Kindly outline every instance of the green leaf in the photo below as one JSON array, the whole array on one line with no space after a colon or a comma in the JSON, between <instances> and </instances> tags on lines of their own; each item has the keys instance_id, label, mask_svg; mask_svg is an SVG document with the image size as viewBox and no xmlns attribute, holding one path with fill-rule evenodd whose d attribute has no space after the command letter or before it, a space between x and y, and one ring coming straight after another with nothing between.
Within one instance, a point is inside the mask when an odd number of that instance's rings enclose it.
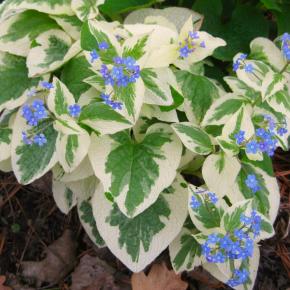
<instances>
[{"instance_id":1,"label":"green leaf","mask_svg":"<svg viewBox=\"0 0 290 290\"><path fill-rule=\"evenodd\" d=\"M8 104L12 105L12 103L15 103L15 107L19 106L16 104L20 101L20 105L22 104L20 100L27 96L25 96L25 92L32 87L37 85L40 80L39 78L32 79L28 77L28 71L26 66L26 62L25 58L5 53L0 52L0 85L1 89L0 108L0 112Z\"/></svg>"},{"instance_id":2,"label":"green leaf","mask_svg":"<svg viewBox=\"0 0 290 290\"><path fill-rule=\"evenodd\" d=\"M285 1L284 3L280 4L280 6L281 12L275 11L274 10L274 14L277 20L278 31L278 35L282 35L283 33L288 32L289 34L290 28L290 21L289 23L288 18L290 11L290 3Z\"/></svg>"},{"instance_id":3,"label":"green leaf","mask_svg":"<svg viewBox=\"0 0 290 290\"><path fill-rule=\"evenodd\" d=\"M72 94L73 94L76 101L77 102L82 94L88 91L90 87L90 85L84 82L84 80L92 75L92 71L88 68L90 67L85 57L83 56L79 56L72 59L66 64L64 66L62 71L61 80L67 87Z\"/></svg>"},{"instance_id":4,"label":"green leaf","mask_svg":"<svg viewBox=\"0 0 290 290\"><path fill-rule=\"evenodd\" d=\"M98 0L72 0L72 8L80 20L85 21L88 19L92 19L96 17L98 15L98 11L97 6L98 6L98 2L102 2Z\"/></svg>"},{"instance_id":5,"label":"green leaf","mask_svg":"<svg viewBox=\"0 0 290 290\"><path fill-rule=\"evenodd\" d=\"M275 10L281 12L282 12L280 5L280 3L279 3L275 0L260 0L260 1L267 9L271 10Z\"/></svg>"},{"instance_id":6,"label":"green leaf","mask_svg":"<svg viewBox=\"0 0 290 290\"><path fill-rule=\"evenodd\" d=\"M186 148L195 153L203 155L207 155L211 153L213 150L213 145L209 136L206 132L197 126L190 124L192 123L185 122L183 123L177 123L173 125L172 126L176 133L179 137Z\"/></svg>"},{"instance_id":7,"label":"green leaf","mask_svg":"<svg viewBox=\"0 0 290 290\"><path fill-rule=\"evenodd\" d=\"M164 124L155 124L149 128L143 141L139 143L131 139L130 135L126 132L122 132L109 136L104 136L97 138L93 138L89 155L91 161L96 175L103 183L105 191L109 191L115 197L115 201L123 213L130 217L134 217L154 203L161 191L172 183L176 174L176 170L179 164L181 156L182 146L170 127Z\"/></svg>"},{"instance_id":8,"label":"green leaf","mask_svg":"<svg viewBox=\"0 0 290 290\"><path fill-rule=\"evenodd\" d=\"M128 12L133 10L142 8L147 7L157 2L157 0L129 0L117 1L117 2L113 0L106 0L104 4L99 7L100 11L105 14L111 16L122 13Z\"/></svg>"},{"instance_id":9,"label":"green leaf","mask_svg":"<svg viewBox=\"0 0 290 290\"><path fill-rule=\"evenodd\" d=\"M210 80L203 76L194 75L188 72L184 71L179 71L177 74L177 80L181 87L182 93L185 98L185 101L189 103L189 106L185 106L185 111L190 121L194 121L193 118L199 123L202 121L207 111L210 107L213 101L219 97L218 90L214 84Z\"/></svg>"},{"instance_id":10,"label":"green leaf","mask_svg":"<svg viewBox=\"0 0 290 290\"><path fill-rule=\"evenodd\" d=\"M163 112L166 112L171 111L178 108L178 107L182 105L184 101L184 97L176 90L172 87L170 85L171 94L173 98L173 104L170 106L160 106L160 110Z\"/></svg>"},{"instance_id":11,"label":"green leaf","mask_svg":"<svg viewBox=\"0 0 290 290\"><path fill-rule=\"evenodd\" d=\"M129 269L135 272L141 271L157 257L170 243L177 235L181 229L187 215L186 205L187 207L187 190L181 187L180 183L184 182L180 175L174 183L158 197L154 204L138 215L133 218L129 218L121 212L117 205L108 201L104 194L102 186L97 189L92 201L94 214L98 228L107 245L113 254L117 256Z\"/></svg>"},{"instance_id":12,"label":"green leaf","mask_svg":"<svg viewBox=\"0 0 290 290\"><path fill-rule=\"evenodd\" d=\"M269 23L263 15L262 12L252 5L245 5L237 4L231 15L229 15L225 21L222 14L224 8L223 3L227 1L218 0L214 1L208 0L197 0L193 6L193 10L199 12L205 16L203 25L203 29L211 34L222 38L227 42L227 46L218 48L213 55L219 59L225 61L231 61L235 54L242 51L247 53L249 42L256 37L261 36L268 37L269 27Z\"/></svg>"},{"instance_id":13,"label":"green leaf","mask_svg":"<svg viewBox=\"0 0 290 290\"><path fill-rule=\"evenodd\" d=\"M3 143L10 144L11 140L12 129L8 128L0 128L0 144Z\"/></svg>"}]
</instances>

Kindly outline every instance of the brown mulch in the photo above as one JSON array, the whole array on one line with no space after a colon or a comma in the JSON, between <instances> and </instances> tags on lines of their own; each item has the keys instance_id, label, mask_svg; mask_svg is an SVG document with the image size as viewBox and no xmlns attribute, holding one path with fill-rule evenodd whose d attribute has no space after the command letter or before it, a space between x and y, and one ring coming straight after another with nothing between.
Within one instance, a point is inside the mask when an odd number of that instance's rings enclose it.
<instances>
[{"instance_id":1,"label":"brown mulch","mask_svg":"<svg viewBox=\"0 0 290 290\"><path fill-rule=\"evenodd\" d=\"M116 285L123 290L131 289L130 282L131 272L106 249L97 249L89 239L81 227L76 211L72 210L66 217L57 209L51 193L49 174L39 181L27 186L19 185L12 174L0 173L0 275L27 285L31 284L35 288L32 281L25 279L21 276L21 265L23 261L41 261L43 257L43 249L51 244L61 236L66 229L72 230L77 243L77 255L78 261L87 255L96 256L105 262L112 272ZM261 257L255 290L285 290L290 287L290 247L289 224L290 202L290 152L283 152L279 150L273 160L275 172L280 186L281 202L279 213L275 223L276 235L271 239L261 242ZM189 285L188 289L208 290L213 289L230 289L210 277L199 268L192 273L185 273L181 276ZM72 278L70 273L56 285L42 285L40 289L66 290L70 288ZM159 256L158 261L168 261L168 254L166 251ZM20 287L13 289L26 289Z\"/></svg>"}]
</instances>

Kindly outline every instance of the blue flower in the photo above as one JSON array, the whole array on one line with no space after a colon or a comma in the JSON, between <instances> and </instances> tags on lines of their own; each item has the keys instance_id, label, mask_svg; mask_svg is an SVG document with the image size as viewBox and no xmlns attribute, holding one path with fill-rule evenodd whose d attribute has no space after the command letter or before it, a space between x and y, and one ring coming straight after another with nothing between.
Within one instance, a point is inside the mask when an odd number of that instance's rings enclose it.
<instances>
[{"instance_id":1,"label":"blue flower","mask_svg":"<svg viewBox=\"0 0 290 290\"><path fill-rule=\"evenodd\" d=\"M285 57L289 62L290 58L290 35L289 33L285 33L281 36L282 44L282 52Z\"/></svg>"},{"instance_id":2,"label":"blue flower","mask_svg":"<svg viewBox=\"0 0 290 290\"><path fill-rule=\"evenodd\" d=\"M215 193L211 192L208 192L207 194L210 200L213 204L216 204L218 202L218 198Z\"/></svg>"},{"instance_id":3,"label":"blue flower","mask_svg":"<svg viewBox=\"0 0 290 290\"><path fill-rule=\"evenodd\" d=\"M245 131L240 130L237 134L234 135L235 139L236 139L236 143L239 145L241 145L245 140Z\"/></svg>"},{"instance_id":4,"label":"blue flower","mask_svg":"<svg viewBox=\"0 0 290 290\"><path fill-rule=\"evenodd\" d=\"M239 270L235 269L233 273L233 277L226 282L230 287L235 287L242 284L246 283L249 278L249 272L245 269Z\"/></svg>"},{"instance_id":5,"label":"blue flower","mask_svg":"<svg viewBox=\"0 0 290 290\"><path fill-rule=\"evenodd\" d=\"M28 90L27 96L30 97L36 96L37 92L35 88L32 88L29 92Z\"/></svg>"},{"instance_id":6,"label":"blue flower","mask_svg":"<svg viewBox=\"0 0 290 290\"><path fill-rule=\"evenodd\" d=\"M34 138L34 143L41 147L48 142L47 141L47 140L44 134L42 132L41 134L35 135Z\"/></svg>"},{"instance_id":7,"label":"blue flower","mask_svg":"<svg viewBox=\"0 0 290 290\"><path fill-rule=\"evenodd\" d=\"M254 140L252 142L251 140L248 144L247 142L246 148L246 152L249 153L256 154L258 152L259 148L259 144Z\"/></svg>"},{"instance_id":8,"label":"blue flower","mask_svg":"<svg viewBox=\"0 0 290 290\"><path fill-rule=\"evenodd\" d=\"M132 57L127 57L123 59L123 63L126 67L128 70L133 70L135 68L136 60Z\"/></svg>"},{"instance_id":9,"label":"blue flower","mask_svg":"<svg viewBox=\"0 0 290 290\"><path fill-rule=\"evenodd\" d=\"M248 55L243 53L239 55L239 59L241 60L245 60L246 59Z\"/></svg>"},{"instance_id":10,"label":"blue flower","mask_svg":"<svg viewBox=\"0 0 290 290\"><path fill-rule=\"evenodd\" d=\"M70 105L68 108L68 109L70 116L74 117L75 118L79 116L81 112L81 107L77 104L73 104L75 105Z\"/></svg>"},{"instance_id":11,"label":"blue flower","mask_svg":"<svg viewBox=\"0 0 290 290\"><path fill-rule=\"evenodd\" d=\"M286 128L282 127L281 127L277 129L277 132L279 136L282 136L288 132L288 130Z\"/></svg>"},{"instance_id":12,"label":"blue flower","mask_svg":"<svg viewBox=\"0 0 290 290\"><path fill-rule=\"evenodd\" d=\"M235 72L240 68L240 64L241 64L239 59L237 60L233 63L233 71Z\"/></svg>"},{"instance_id":13,"label":"blue flower","mask_svg":"<svg viewBox=\"0 0 290 290\"><path fill-rule=\"evenodd\" d=\"M28 137L26 132L22 132L22 140L24 143L24 144L28 145L32 145L33 143L33 141Z\"/></svg>"},{"instance_id":14,"label":"blue flower","mask_svg":"<svg viewBox=\"0 0 290 290\"><path fill-rule=\"evenodd\" d=\"M42 81L41 84L42 87L49 90L55 87L54 86L52 83L46 81Z\"/></svg>"},{"instance_id":15,"label":"blue flower","mask_svg":"<svg viewBox=\"0 0 290 290\"><path fill-rule=\"evenodd\" d=\"M200 47L205 48L206 46L205 41L203 41L200 43Z\"/></svg>"},{"instance_id":16,"label":"blue flower","mask_svg":"<svg viewBox=\"0 0 290 290\"><path fill-rule=\"evenodd\" d=\"M107 50L109 48L109 44L106 42L104 41L100 43L99 44L98 46L100 50Z\"/></svg>"},{"instance_id":17,"label":"blue flower","mask_svg":"<svg viewBox=\"0 0 290 290\"><path fill-rule=\"evenodd\" d=\"M248 187L249 188L255 193L261 189L261 188L255 175L253 174L249 174L246 179L245 182Z\"/></svg>"},{"instance_id":18,"label":"blue flower","mask_svg":"<svg viewBox=\"0 0 290 290\"><path fill-rule=\"evenodd\" d=\"M112 69L111 75L114 79L119 80L121 80L122 79L124 74L123 73L123 68L118 66L114 66Z\"/></svg>"},{"instance_id":19,"label":"blue flower","mask_svg":"<svg viewBox=\"0 0 290 290\"><path fill-rule=\"evenodd\" d=\"M96 50L94 50L90 52L91 59L91 63L92 63L99 58L99 55Z\"/></svg>"},{"instance_id":20,"label":"blue flower","mask_svg":"<svg viewBox=\"0 0 290 290\"><path fill-rule=\"evenodd\" d=\"M199 39L199 35L198 31L190 31L189 33L189 37L192 39Z\"/></svg>"},{"instance_id":21,"label":"blue flower","mask_svg":"<svg viewBox=\"0 0 290 290\"><path fill-rule=\"evenodd\" d=\"M179 49L179 53L181 58L187 58L192 51L187 44L185 45Z\"/></svg>"},{"instance_id":22,"label":"blue flower","mask_svg":"<svg viewBox=\"0 0 290 290\"><path fill-rule=\"evenodd\" d=\"M122 65L123 63L123 58L122 58L118 56L116 58L115 56L113 60L114 62L114 63L118 65Z\"/></svg>"},{"instance_id":23,"label":"blue flower","mask_svg":"<svg viewBox=\"0 0 290 290\"><path fill-rule=\"evenodd\" d=\"M190 205L192 209L198 209L201 205L200 201L193 195L191 198L191 200Z\"/></svg>"},{"instance_id":24,"label":"blue flower","mask_svg":"<svg viewBox=\"0 0 290 290\"><path fill-rule=\"evenodd\" d=\"M253 65L250 63L249 63L245 65L244 68L245 72L248 73L253 73L254 69Z\"/></svg>"},{"instance_id":25,"label":"blue flower","mask_svg":"<svg viewBox=\"0 0 290 290\"><path fill-rule=\"evenodd\" d=\"M256 136L261 138L265 138L263 137L266 136L266 130L263 128L258 128L256 131Z\"/></svg>"}]
</instances>

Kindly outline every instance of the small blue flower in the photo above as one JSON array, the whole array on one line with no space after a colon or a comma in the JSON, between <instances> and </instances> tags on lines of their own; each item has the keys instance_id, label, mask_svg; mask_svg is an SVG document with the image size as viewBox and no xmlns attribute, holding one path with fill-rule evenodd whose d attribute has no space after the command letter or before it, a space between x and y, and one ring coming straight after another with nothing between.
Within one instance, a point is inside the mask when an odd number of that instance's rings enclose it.
<instances>
[{"instance_id":1,"label":"small blue flower","mask_svg":"<svg viewBox=\"0 0 290 290\"><path fill-rule=\"evenodd\" d=\"M122 65L123 63L123 59L121 57L117 56L118 57L114 57L113 62L114 60L114 63L118 65Z\"/></svg>"},{"instance_id":2,"label":"small blue flower","mask_svg":"<svg viewBox=\"0 0 290 290\"><path fill-rule=\"evenodd\" d=\"M256 154L258 152L259 148L259 144L254 140L252 142L251 140L248 144L247 142L246 148L246 152L249 153Z\"/></svg>"},{"instance_id":3,"label":"small blue flower","mask_svg":"<svg viewBox=\"0 0 290 290\"><path fill-rule=\"evenodd\" d=\"M136 60L132 57L127 57L123 59L123 63L126 67L128 70L133 70L135 68Z\"/></svg>"},{"instance_id":4,"label":"small blue flower","mask_svg":"<svg viewBox=\"0 0 290 290\"><path fill-rule=\"evenodd\" d=\"M123 70L123 68L119 66L114 66L112 69L111 75L114 79L118 80L122 79L124 75Z\"/></svg>"},{"instance_id":5,"label":"small blue flower","mask_svg":"<svg viewBox=\"0 0 290 290\"><path fill-rule=\"evenodd\" d=\"M205 48L206 46L205 41L203 41L200 43L200 47Z\"/></svg>"},{"instance_id":6,"label":"small blue flower","mask_svg":"<svg viewBox=\"0 0 290 290\"><path fill-rule=\"evenodd\" d=\"M249 272L245 269L239 270L235 269L233 273L233 277L226 282L230 287L235 287L242 284L246 283L249 278Z\"/></svg>"},{"instance_id":7,"label":"small blue flower","mask_svg":"<svg viewBox=\"0 0 290 290\"><path fill-rule=\"evenodd\" d=\"M201 202L193 195L191 198L191 200L190 204L191 208L195 210L196 209L197 209L201 206Z\"/></svg>"},{"instance_id":8,"label":"small blue flower","mask_svg":"<svg viewBox=\"0 0 290 290\"><path fill-rule=\"evenodd\" d=\"M282 42L282 52L288 62L290 59L290 34L286 33L284 33L281 38Z\"/></svg>"},{"instance_id":9,"label":"small blue flower","mask_svg":"<svg viewBox=\"0 0 290 290\"><path fill-rule=\"evenodd\" d=\"M219 234L214 233L212 234L210 234L207 239L207 243L211 244L215 244L221 240L221 238L217 235Z\"/></svg>"},{"instance_id":10,"label":"small blue flower","mask_svg":"<svg viewBox=\"0 0 290 290\"><path fill-rule=\"evenodd\" d=\"M248 55L243 53L239 55L239 57L241 60L245 60L246 59Z\"/></svg>"},{"instance_id":11,"label":"small blue flower","mask_svg":"<svg viewBox=\"0 0 290 290\"><path fill-rule=\"evenodd\" d=\"M253 73L254 69L253 65L250 63L249 63L245 65L244 68L246 73Z\"/></svg>"},{"instance_id":12,"label":"small blue flower","mask_svg":"<svg viewBox=\"0 0 290 290\"><path fill-rule=\"evenodd\" d=\"M28 137L26 132L22 132L22 140L24 143L24 144L28 145L32 145L33 143L33 141L29 138Z\"/></svg>"},{"instance_id":13,"label":"small blue flower","mask_svg":"<svg viewBox=\"0 0 290 290\"><path fill-rule=\"evenodd\" d=\"M94 50L90 52L91 59L91 63L92 63L99 58L99 55L95 49Z\"/></svg>"},{"instance_id":14,"label":"small blue flower","mask_svg":"<svg viewBox=\"0 0 290 290\"><path fill-rule=\"evenodd\" d=\"M277 129L277 132L279 136L281 136L285 135L288 131L286 128L282 127L281 127Z\"/></svg>"},{"instance_id":15,"label":"small blue flower","mask_svg":"<svg viewBox=\"0 0 290 290\"><path fill-rule=\"evenodd\" d=\"M181 58L187 58L192 51L187 44L185 45L179 49L179 53Z\"/></svg>"},{"instance_id":16,"label":"small blue flower","mask_svg":"<svg viewBox=\"0 0 290 290\"><path fill-rule=\"evenodd\" d=\"M215 193L211 192L208 192L207 194L210 200L213 204L216 204L218 202L218 198Z\"/></svg>"},{"instance_id":17,"label":"small blue flower","mask_svg":"<svg viewBox=\"0 0 290 290\"><path fill-rule=\"evenodd\" d=\"M46 81L42 81L41 84L42 87L49 90L55 87L54 86L52 83Z\"/></svg>"},{"instance_id":18,"label":"small blue flower","mask_svg":"<svg viewBox=\"0 0 290 290\"><path fill-rule=\"evenodd\" d=\"M255 175L253 174L249 174L246 179L245 182L248 188L250 188L253 192L254 193L255 193L261 189L259 188L261 188L257 179Z\"/></svg>"},{"instance_id":19,"label":"small blue flower","mask_svg":"<svg viewBox=\"0 0 290 290\"><path fill-rule=\"evenodd\" d=\"M44 134L42 132L41 134L35 135L34 138L34 143L41 147L48 142L47 141L47 140Z\"/></svg>"},{"instance_id":20,"label":"small blue flower","mask_svg":"<svg viewBox=\"0 0 290 290\"><path fill-rule=\"evenodd\" d=\"M109 44L106 42L104 41L100 43L99 44L98 46L100 50L107 50L109 48Z\"/></svg>"},{"instance_id":21,"label":"small blue flower","mask_svg":"<svg viewBox=\"0 0 290 290\"><path fill-rule=\"evenodd\" d=\"M237 60L233 63L233 71L236 72L240 67L240 60L239 59Z\"/></svg>"},{"instance_id":22,"label":"small blue flower","mask_svg":"<svg viewBox=\"0 0 290 290\"><path fill-rule=\"evenodd\" d=\"M189 33L189 37L192 39L199 39L199 35L198 31L190 31Z\"/></svg>"},{"instance_id":23,"label":"small blue flower","mask_svg":"<svg viewBox=\"0 0 290 290\"><path fill-rule=\"evenodd\" d=\"M236 140L236 142L239 146L240 145L245 141L245 131L241 130L236 134L234 136Z\"/></svg>"},{"instance_id":24,"label":"small blue flower","mask_svg":"<svg viewBox=\"0 0 290 290\"><path fill-rule=\"evenodd\" d=\"M75 118L79 116L81 112L81 107L77 104L73 104L75 105L71 105L68 107L69 115Z\"/></svg>"}]
</instances>

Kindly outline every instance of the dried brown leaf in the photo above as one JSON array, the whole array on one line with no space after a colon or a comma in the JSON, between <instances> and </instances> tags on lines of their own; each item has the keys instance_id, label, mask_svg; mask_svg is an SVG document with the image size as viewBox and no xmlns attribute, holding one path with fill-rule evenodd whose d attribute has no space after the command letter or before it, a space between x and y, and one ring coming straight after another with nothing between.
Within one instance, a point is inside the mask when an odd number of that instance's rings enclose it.
<instances>
[{"instance_id":1,"label":"dried brown leaf","mask_svg":"<svg viewBox=\"0 0 290 290\"><path fill-rule=\"evenodd\" d=\"M74 266L75 258L76 243L72 238L72 233L70 230L66 230L60 238L55 241L49 246L45 250L46 257L41 261L37 262L31 261L26 261L21 263L23 270L23 276L36 279L38 287L43 282L47 282L53 284L57 283L71 271Z\"/></svg>"},{"instance_id":2,"label":"dried brown leaf","mask_svg":"<svg viewBox=\"0 0 290 290\"><path fill-rule=\"evenodd\" d=\"M182 281L180 275L175 274L174 271L168 270L165 264L154 264L150 270L150 271L147 277L143 272L133 274L131 280L133 290L153 290L151 289L158 290L186 290L188 286L187 282Z\"/></svg>"},{"instance_id":3,"label":"dried brown leaf","mask_svg":"<svg viewBox=\"0 0 290 290\"><path fill-rule=\"evenodd\" d=\"M0 276L0 290L12 290L12 288L5 286L4 287L5 280L6 282L6 277L4 276Z\"/></svg>"},{"instance_id":4,"label":"dried brown leaf","mask_svg":"<svg viewBox=\"0 0 290 290\"><path fill-rule=\"evenodd\" d=\"M72 275L72 281L71 290L122 290L115 285L113 275L114 269L109 266L103 261L96 257L88 256L90 255L86 255L82 257L78 266L75 270Z\"/></svg>"}]
</instances>

